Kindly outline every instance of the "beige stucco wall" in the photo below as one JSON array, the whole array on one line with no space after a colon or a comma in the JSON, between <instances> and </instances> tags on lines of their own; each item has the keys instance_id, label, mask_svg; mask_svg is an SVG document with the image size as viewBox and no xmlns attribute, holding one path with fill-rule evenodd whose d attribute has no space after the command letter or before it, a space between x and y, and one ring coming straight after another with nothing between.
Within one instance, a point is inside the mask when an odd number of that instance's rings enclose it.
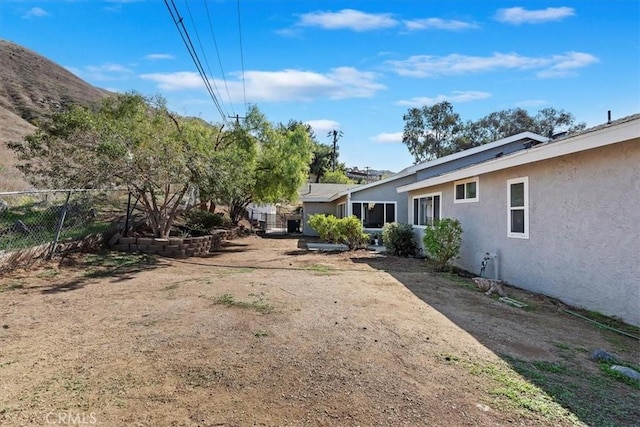
<instances>
[{"instance_id":1,"label":"beige stucco wall","mask_svg":"<svg viewBox=\"0 0 640 427\"><path fill-rule=\"evenodd\" d=\"M443 191L442 216L460 219L464 230L462 252L457 265L479 274L481 260L486 252L497 253L500 278L515 286L554 297L568 304L615 316L635 325L640 325L640 138L621 143L479 176L479 201L474 203L453 204L453 183L412 192L408 196L428 192ZM529 239L507 238L507 179L529 177ZM486 272L489 277L493 275L493 266L489 265Z\"/></svg>"}]
</instances>

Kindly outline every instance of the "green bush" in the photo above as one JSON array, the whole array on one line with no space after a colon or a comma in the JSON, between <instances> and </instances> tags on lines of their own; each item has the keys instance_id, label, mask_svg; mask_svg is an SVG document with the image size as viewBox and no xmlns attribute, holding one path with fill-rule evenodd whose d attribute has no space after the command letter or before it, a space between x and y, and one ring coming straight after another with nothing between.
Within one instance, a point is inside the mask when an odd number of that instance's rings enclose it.
<instances>
[{"instance_id":1,"label":"green bush","mask_svg":"<svg viewBox=\"0 0 640 427\"><path fill-rule=\"evenodd\" d=\"M225 219L223 215L202 210L192 210L185 213L186 224L185 222L186 227L192 230L197 230L205 232L205 233L210 231L214 228L225 225Z\"/></svg>"},{"instance_id":2,"label":"green bush","mask_svg":"<svg viewBox=\"0 0 640 427\"><path fill-rule=\"evenodd\" d=\"M417 242L414 237L413 226L409 224L399 223L393 223L385 224L382 233L382 239L387 251L394 255L404 257L416 255L418 248Z\"/></svg>"},{"instance_id":3,"label":"green bush","mask_svg":"<svg viewBox=\"0 0 640 427\"><path fill-rule=\"evenodd\" d=\"M336 242L336 226L335 222L338 220L333 215L315 214L309 216L309 226L317 232L321 240L327 242Z\"/></svg>"},{"instance_id":4,"label":"green bush","mask_svg":"<svg viewBox=\"0 0 640 427\"><path fill-rule=\"evenodd\" d=\"M368 234L364 233L361 222L358 218L354 216L338 219L332 215L316 214L309 216L309 226L317 232L321 240L333 243L344 243L351 249L355 249L366 246L369 238Z\"/></svg>"},{"instance_id":5,"label":"green bush","mask_svg":"<svg viewBox=\"0 0 640 427\"><path fill-rule=\"evenodd\" d=\"M355 216L350 216L345 218L337 219L337 235L341 242L346 244L351 250L366 247L369 240L369 235L363 232L362 222Z\"/></svg>"},{"instance_id":6,"label":"green bush","mask_svg":"<svg viewBox=\"0 0 640 427\"><path fill-rule=\"evenodd\" d=\"M434 223L426 228L423 240L425 251L437 270L442 271L450 269L450 261L458 257L462 241L462 227L460 223L457 219L445 218Z\"/></svg>"}]
</instances>

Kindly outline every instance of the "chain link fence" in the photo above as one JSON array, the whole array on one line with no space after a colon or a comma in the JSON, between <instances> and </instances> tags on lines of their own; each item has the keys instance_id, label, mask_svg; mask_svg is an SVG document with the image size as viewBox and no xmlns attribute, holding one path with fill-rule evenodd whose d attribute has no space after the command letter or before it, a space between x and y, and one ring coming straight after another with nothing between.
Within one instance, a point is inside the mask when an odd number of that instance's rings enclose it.
<instances>
[{"instance_id":1,"label":"chain link fence","mask_svg":"<svg viewBox=\"0 0 640 427\"><path fill-rule=\"evenodd\" d=\"M9 192L0 193L0 257L18 251L37 248L40 256L50 256L54 254L59 243L103 232L110 228L115 219L126 215L127 191L41 190L37 191Z\"/></svg>"}]
</instances>

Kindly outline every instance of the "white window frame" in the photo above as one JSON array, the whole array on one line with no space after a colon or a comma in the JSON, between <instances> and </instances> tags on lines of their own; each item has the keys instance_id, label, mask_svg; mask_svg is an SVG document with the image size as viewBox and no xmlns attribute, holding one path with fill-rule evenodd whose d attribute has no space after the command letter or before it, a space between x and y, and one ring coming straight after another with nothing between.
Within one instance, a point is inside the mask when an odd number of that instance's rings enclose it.
<instances>
[{"instance_id":1,"label":"white window frame","mask_svg":"<svg viewBox=\"0 0 640 427\"><path fill-rule=\"evenodd\" d=\"M384 218L383 225L389 223L386 218L387 214L386 207L387 204L392 204L394 207L394 221L397 221L397 202L393 201L369 201L351 200L350 204L351 211L351 215L355 215L353 212L353 204L356 203L360 204L361 208L361 216L363 217L362 212L364 211L363 204L383 204L384 206L383 210ZM369 228L368 226L367 230L382 230L382 228ZM364 218L360 218L359 218L363 226L364 228Z\"/></svg>"},{"instance_id":2,"label":"white window frame","mask_svg":"<svg viewBox=\"0 0 640 427\"><path fill-rule=\"evenodd\" d=\"M479 177L475 177L471 178L454 182L454 187L453 191L454 195L454 203L464 203L479 202ZM469 183L475 183L476 192L474 198L467 198L466 195L467 191L465 186ZM457 198L457 185L464 185L464 198L460 199Z\"/></svg>"},{"instance_id":3,"label":"white window frame","mask_svg":"<svg viewBox=\"0 0 640 427\"><path fill-rule=\"evenodd\" d=\"M507 237L512 238L529 239L529 181L527 176L518 178L507 180ZM523 185L524 206L511 206L511 189L512 185L522 183ZM524 232L512 232L512 216L511 214L513 210L524 210Z\"/></svg>"},{"instance_id":4,"label":"white window frame","mask_svg":"<svg viewBox=\"0 0 640 427\"><path fill-rule=\"evenodd\" d=\"M432 197L438 196L440 200L438 214L438 218L442 220L442 209L443 201L442 192L437 192L433 193L430 193L417 195L412 198L410 206L411 218L411 223L413 227L420 228L425 228L431 224L420 225L416 224L416 221L414 209L415 200L423 198Z\"/></svg>"},{"instance_id":5,"label":"white window frame","mask_svg":"<svg viewBox=\"0 0 640 427\"><path fill-rule=\"evenodd\" d=\"M343 203L338 203L336 207L336 217L339 218L343 218L347 217L347 206L346 202L341 202ZM340 215L341 207L343 207L343 214L341 217Z\"/></svg>"}]
</instances>

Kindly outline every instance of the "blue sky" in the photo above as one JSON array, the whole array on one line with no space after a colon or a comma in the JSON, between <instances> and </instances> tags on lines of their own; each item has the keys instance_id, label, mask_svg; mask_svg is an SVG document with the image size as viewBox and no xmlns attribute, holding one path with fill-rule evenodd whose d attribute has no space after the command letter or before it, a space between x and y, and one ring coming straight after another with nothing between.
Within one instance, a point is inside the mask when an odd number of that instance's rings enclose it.
<instances>
[{"instance_id":1,"label":"blue sky","mask_svg":"<svg viewBox=\"0 0 640 427\"><path fill-rule=\"evenodd\" d=\"M340 160L350 166L397 171L413 163L412 156L400 141L406 109L448 100L464 120L475 120L499 110L521 107L533 113L546 106L567 110L589 126L605 122L608 109L616 118L640 112L640 4L637 0L527 1L490 1L398 0L394 1L174 0L225 116L243 115L247 104L257 104L272 122L304 121L313 125L319 140L329 144L328 131L341 129ZM40 0L0 0L0 36L33 50L62 65L95 86L118 91L134 90L149 95L162 94L176 113L201 117L215 123L223 119L201 80L163 0Z\"/></svg>"}]
</instances>

